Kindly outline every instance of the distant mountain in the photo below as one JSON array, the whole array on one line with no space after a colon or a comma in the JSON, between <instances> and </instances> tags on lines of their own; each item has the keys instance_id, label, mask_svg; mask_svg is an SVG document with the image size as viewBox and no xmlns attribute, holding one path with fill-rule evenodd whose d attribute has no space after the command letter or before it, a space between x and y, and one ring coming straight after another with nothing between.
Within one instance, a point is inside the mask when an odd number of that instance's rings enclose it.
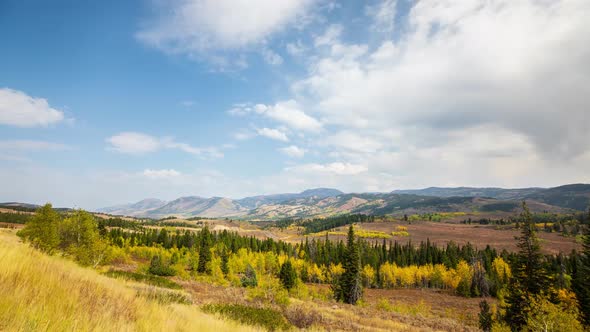
<instances>
[{"instance_id":1,"label":"distant mountain","mask_svg":"<svg viewBox=\"0 0 590 332\"><path fill-rule=\"evenodd\" d=\"M547 189L526 196L526 198L552 205L583 211L590 209L590 184L571 184Z\"/></svg>"},{"instance_id":2,"label":"distant mountain","mask_svg":"<svg viewBox=\"0 0 590 332\"><path fill-rule=\"evenodd\" d=\"M493 198L501 200L532 200L555 206L582 211L587 210L590 206L590 184L570 184L552 188L538 188L538 187L514 189L492 188L480 188L464 187L450 188L432 187L423 189L411 190L397 190L392 193L405 194L410 194L426 196L449 197L484 197Z\"/></svg>"},{"instance_id":3,"label":"distant mountain","mask_svg":"<svg viewBox=\"0 0 590 332\"><path fill-rule=\"evenodd\" d=\"M300 193L290 193L270 195L264 195L248 197L235 201L242 206L248 209L253 209L263 205L273 204L277 204L283 202L291 200L305 198L323 198L336 196L344 194L340 190L327 188L318 188L306 190Z\"/></svg>"},{"instance_id":4,"label":"distant mountain","mask_svg":"<svg viewBox=\"0 0 590 332\"><path fill-rule=\"evenodd\" d=\"M156 209L151 210L144 214L143 216L155 218L160 218L168 216L191 217L191 216L214 217L227 217L239 215L246 213L248 211L234 201L228 198L216 197L210 198L206 198L195 196L190 196L188 197L182 197L172 201Z\"/></svg>"},{"instance_id":5,"label":"distant mountain","mask_svg":"<svg viewBox=\"0 0 590 332\"><path fill-rule=\"evenodd\" d=\"M17 208L32 209L36 209L40 207L39 205L26 203L14 202L6 202L4 203L0 203L0 207L5 208Z\"/></svg>"},{"instance_id":6,"label":"distant mountain","mask_svg":"<svg viewBox=\"0 0 590 332\"><path fill-rule=\"evenodd\" d=\"M533 211L567 212L574 210L586 210L590 203L590 184L575 184L546 189L540 188L506 189L498 188L472 188L468 187L450 188L433 187L419 190L399 190L389 193L344 193L335 189L322 188L306 190L300 193L292 193L254 196L236 200L219 197L206 198L195 196L184 197L168 202L152 199L141 201L137 203L102 209L100 211L115 214L155 218L171 216L186 217L198 216L209 217L228 217L252 219L267 219L319 217L350 213L356 213L380 215L434 212L464 212L468 211L495 212L518 212L522 200L526 200Z\"/></svg>"},{"instance_id":7,"label":"distant mountain","mask_svg":"<svg viewBox=\"0 0 590 332\"><path fill-rule=\"evenodd\" d=\"M424 189L396 190L391 193L404 194L409 194L425 196L448 197L460 196L461 197L484 197L509 200L514 199L521 199L533 194L534 194L547 189L537 187L516 189L490 188L462 187L451 188L439 187L430 187Z\"/></svg>"},{"instance_id":8,"label":"distant mountain","mask_svg":"<svg viewBox=\"0 0 590 332\"><path fill-rule=\"evenodd\" d=\"M139 216L151 210L159 208L165 205L167 202L154 198L148 198L135 203L129 204L120 205L98 209L97 212L101 212L116 215Z\"/></svg>"}]
</instances>

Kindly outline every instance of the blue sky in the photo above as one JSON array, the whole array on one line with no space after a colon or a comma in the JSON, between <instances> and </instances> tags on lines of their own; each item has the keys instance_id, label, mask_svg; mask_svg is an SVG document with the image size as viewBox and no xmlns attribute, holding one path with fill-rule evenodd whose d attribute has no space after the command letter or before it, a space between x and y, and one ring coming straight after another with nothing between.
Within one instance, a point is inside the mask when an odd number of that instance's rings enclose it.
<instances>
[{"instance_id":1,"label":"blue sky","mask_svg":"<svg viewBox=\"0 0 590 332\"><path fill-rule=\"evenodd\" d=\"M3 0L0 6L0 201L53 202L57 205L93 208L151 197L170 199L185 195L242 197L248 195L298 191L315 187L333 187L350 192L377 191L434 186L550 186L574 182L590 182L590 100L590 23L585 19L590 12L590 3L584 0L524 1L379 0L371 1L283 0L236 1L232 0L51 1Z\"/></svg>"}]
</instances>

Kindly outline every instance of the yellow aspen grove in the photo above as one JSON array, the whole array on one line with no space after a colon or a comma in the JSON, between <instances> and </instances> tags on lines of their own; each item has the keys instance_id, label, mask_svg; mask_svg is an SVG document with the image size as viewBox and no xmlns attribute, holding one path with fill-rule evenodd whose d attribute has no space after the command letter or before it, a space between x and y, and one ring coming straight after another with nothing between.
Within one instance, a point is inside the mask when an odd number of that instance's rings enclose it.
<instances>
[{"instance_id":1,"label":"yellow aspen grove","mask_svg":"<svg viewBox=\"0 0 590 332\"><path fill-rule=\"evenodd\" d=\"M365 265L362 270L361 273L362 278L364 287L372 287L375 285L376 275L375 270L372 266L368 265Z\"/></svg>"}]
</instances>

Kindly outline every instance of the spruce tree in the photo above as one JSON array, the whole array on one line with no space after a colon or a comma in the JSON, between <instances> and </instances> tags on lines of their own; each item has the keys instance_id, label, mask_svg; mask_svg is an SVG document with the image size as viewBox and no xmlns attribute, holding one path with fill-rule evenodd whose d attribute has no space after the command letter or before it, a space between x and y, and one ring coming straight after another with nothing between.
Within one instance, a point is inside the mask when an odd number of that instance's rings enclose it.
<instances>
[{"instance_id":1,"label":"spruce tree","mask_svg":"<svg viewBox=\"0 0 590 332\"><path fill-rule=\"evenodd\" d=\"M573 282L572 287L575 293L579 303L582 316L582 321L586 327L590 327L590 227L588 227L583 241L583 250L576 262L576 270L573 276Z\"/></svg>"},{"instance_id":2,"label":"spruce tree","mask_svg":"<svg viewBox=\"0 0 590 332\"><path fill-rule=\"evenodd\" d=\"M349 229L346 249L344 253L344 272L340 277L334 291L335 298L340 301L350 304L356 304L358 300L362 297L362 289L361 268L360 255L358 245L355 240L354 231L352 224Z\"/></svg>"},{"instance_id":3,"label":"spruce tree","mask_svg":"<svg viewBox=\"0 0 590 332\"><path fill-rule=\"evenodd\" d=\"M542 293L542 291L546 290L549 283L549 278L545 266L544 258L542 254L539 240L536 233L536 226L532 219L532 215L525 202L522 203L523 210L519 220L522 224L521 236L517 237L519 250L513 270L513 276L511 280L509 289L511 291L506 300L508 304L506 312L506 320L513 330L517 331L526 325L527 315L531 309L530 304L533 297Z\"/></svg>"},{"instance_id":4,"label":"spruce tree","mask_svg":"<svg viewBox=\"0 0 590 332\"><path fill-rule=\"evenodd\" d=\"M492 315L489 304L486 300L482 300L479 304L480 309L480 313L478 314L479 322L479 326L482 331L487 332L491 331L493 322Z\"/></svg>"},{"instance_id":5,"label":"spruce tree","mask_svg":"<svg viewBox=\"0 0 590 332\"><path fill-rule=\"evenodd\" d=\"M288 290L292 289L295 285L296 283L297 275L295 270L292 265L290 260L288 260L284 263L283 263L280 269L279 276L280 281L284 288Z\"/></svg>"},{"instance_id":6,"label":"spruce tree","mask_svg":"<svg viewBox=\"0 0 590 332\"><path fill-rule=\"evenodd\" d=\"M210 269L208 265L212 258L210 249L211 245L211 233L206 225L202 230L200 235L199 258L197 272L202 273L210 273Z\"/></svg>"}]
</instances>

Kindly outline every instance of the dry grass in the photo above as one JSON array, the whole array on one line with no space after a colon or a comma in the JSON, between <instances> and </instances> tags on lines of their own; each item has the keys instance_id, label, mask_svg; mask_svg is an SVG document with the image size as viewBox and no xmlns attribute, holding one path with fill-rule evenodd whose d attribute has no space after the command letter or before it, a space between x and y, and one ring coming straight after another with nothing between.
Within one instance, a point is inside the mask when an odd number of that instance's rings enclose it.
<instances>
[{"instance_id":1,"label":"dry grass","mask_svg":"<svg viewBox=\"0 0 590 332\"><path fill-rule=\"evenodd\" d=\"M428 239L439 246L445 246L448 242L452 241L463 246L468 242L481 249L488 245L499 250L517 251L515 236L520 236L520 231L515 229L506 229L508 226L455 224L439 222L422 222L405 223L401 225L407 227L408 236L395 236L388 240L406 243L410 240L416 245ZM573 249L580 249L580 245L575 242L575 238L564 237L557 233L541 232L537 233L542 242L542 250L547 254L569 253ZM362 224L358 227L367 232L381 232L390 234L401 224L396 222L376 222ZM331 232L329 236L330 240L345 240L346 236ZM294 243L300 243L304 237L300 235L294 235L288 241ZM382 239L364 239L367 241L381 243ZM344 227L332 229L343 233Z\"/></svg>"},{"instance_id":2,"label":"dry grass","mask_svg":"<svg viewBox=\"0 0 590 332\"><path fill-rule=\"evenodd\" d=\"M195 305L167 304L151 300L138 294L136 284L108 278L100 275L92 270L84 269L65 259L47 256L19 242L12 231L0 230L0 330L17 331L31 331L35 330L54 331L228 331L251 331L255 329L241 326L203 313Z\"/></svg>"}]
</instances>

